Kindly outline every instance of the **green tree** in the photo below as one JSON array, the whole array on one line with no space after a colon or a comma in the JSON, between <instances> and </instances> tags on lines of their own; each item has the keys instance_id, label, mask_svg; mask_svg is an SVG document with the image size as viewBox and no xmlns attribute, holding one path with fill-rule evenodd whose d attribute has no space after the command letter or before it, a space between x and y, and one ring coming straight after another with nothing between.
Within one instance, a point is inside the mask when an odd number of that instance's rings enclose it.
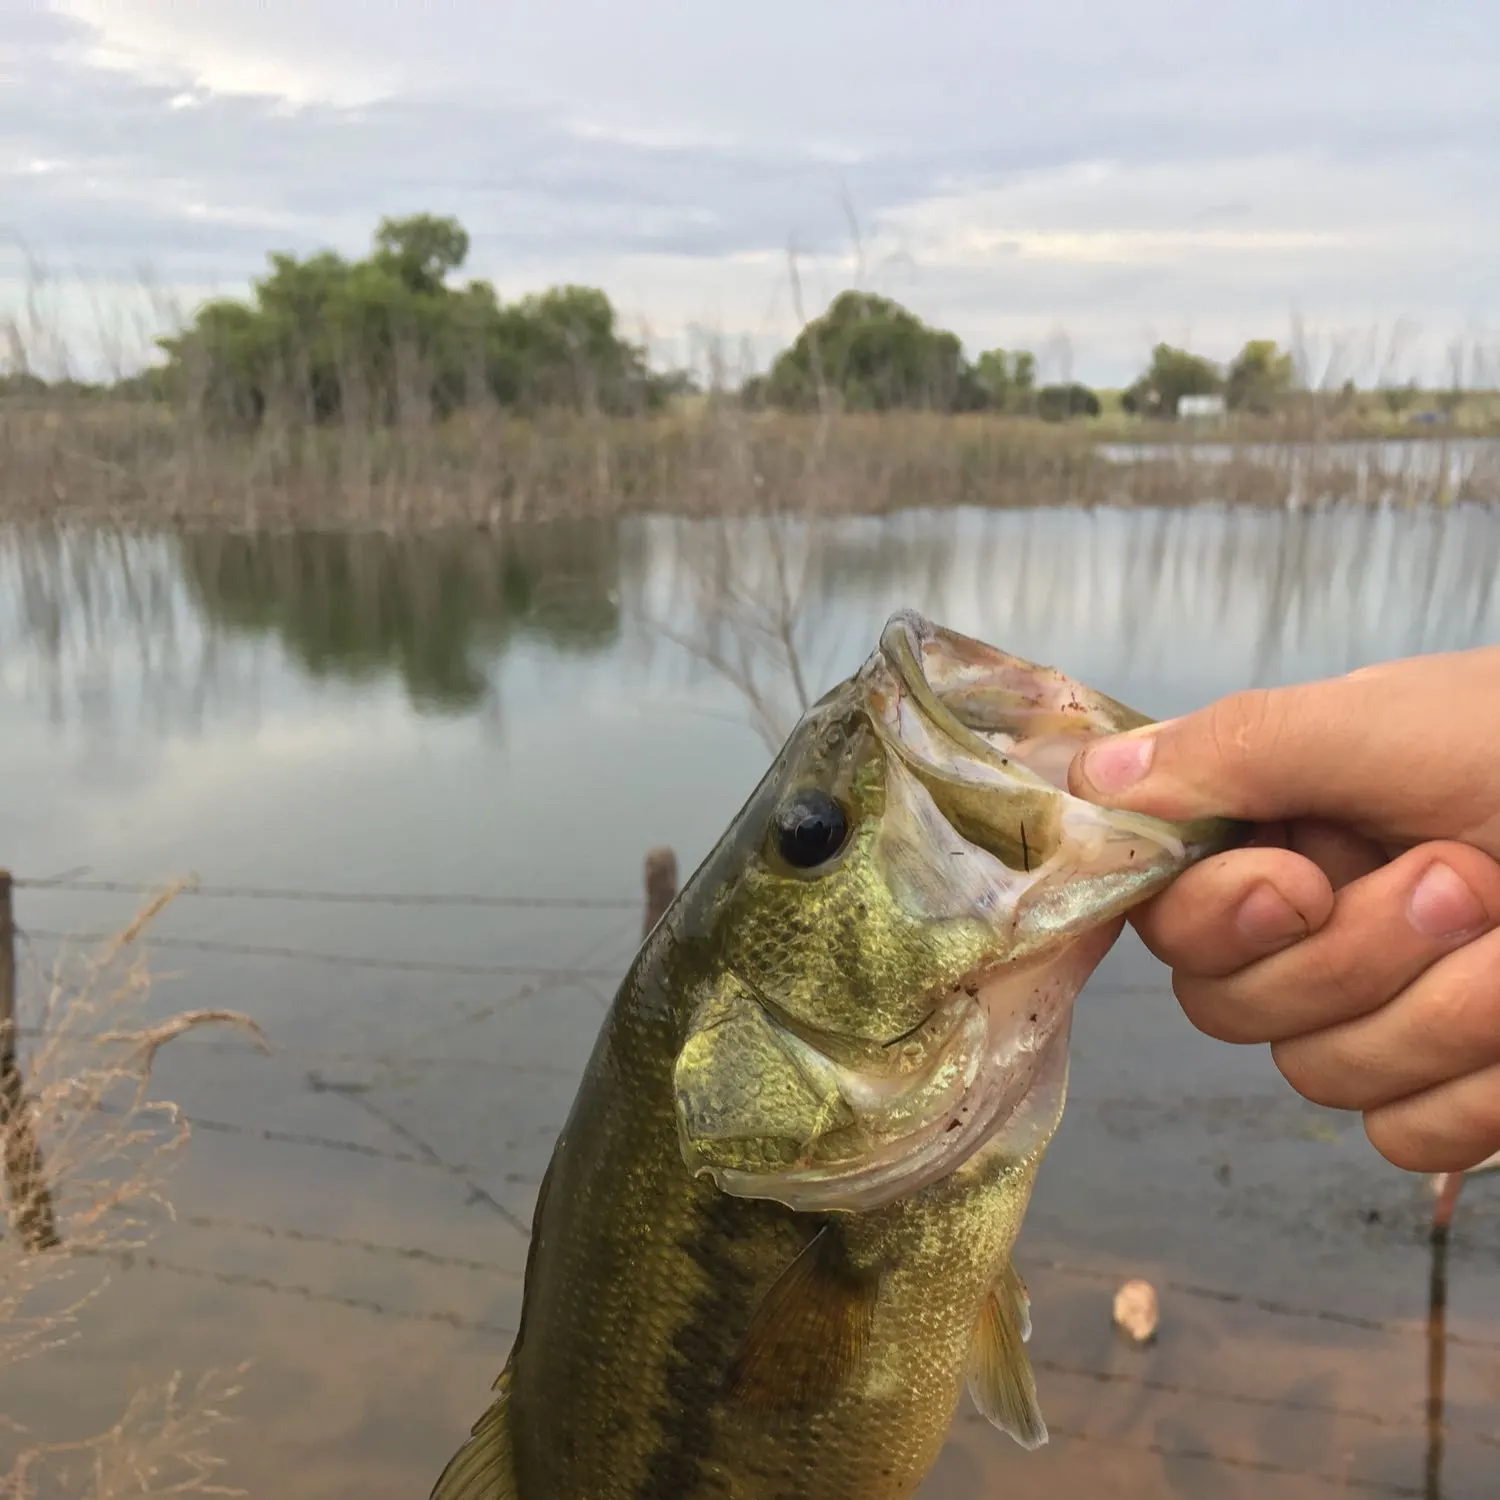
<instances>
[{"instance_id":1,"label":"green tree","mask_svg":"<svg viewBox=\"0 0 1500 1500\"><path fill-rule=\"evenodd\" d=\"M1049 421L1063 421L1080 416L1096 417L1101 413L1101 404L1096 394L1083 384L1074 383L1045 386L1036 393L1035 408L1041 419Z\"/></svg>"},{"instance_id":2,"label":"green tree","mask_svg":"<svg viewBox=\"0 0 1500 1500\"><path fill-rule=\"evenodd\" d=\"M469 236L455 218L418 214L397 219L383 218L375 233L375 262L390 270L413 292L435 292L441 288L447 276L465 263L470 246Z\"/></svg>"},{"instance_id":3,"label":"green tree","mask_svg":"<svg viewBox=\"0 0 1500 1500\"><path fill-rule=\"evenodd\" d=\"M272 253L268 273L253 284L250 301L224 299L203 305L184 334L159 341L168 361L160 377L167 394L192 402L216 422L253 427L272 413L291 424L341 420L359 426L441 417L482 399L529 409L550 406L613 413L655 409L691 383L681 371L662 376L650 370L645 350L620 337L614 308L602 290L576 286L558 287L503 307L491 284L477 279L456 287L449 280L467 258L470 237L456 220L421 214L380 221L369 257L351 262L329 250L304 257Z\"/></svg>"},{"instance_id":4,"label":"green tree","mask_svg":"<svg viewBox=\"0 0 1500 1500\"><path fill-rule=\"evenodd\" d=\"M564 405L589 410L611 410L629 406L632 384L638 385L644 362L641 352L621 340L616 331L614 309L604 292L583 286L564 286L531 296L505 310L495 322L491 350L496 391L501 400L530 407Z\"/></svg>"},{"instance_id":5,"label":"green tree","mask_svg":"<svg viewBox=\"0 0 1500 1500\"><path fill-rule=\"evenodd\" d=\"M1291 354L1280 351L1276 343L1269 340L1253 340L1248 342L1230 364L1225 385L1226 404L1229 409L1268 414L1277 408L1294 387L1295 365Z\"/></svg>"},{"instance_id":6,"label":"green tree","mask_svg":"<svg viewBox=\"0 0 1500 1500\"><path fill-rule=\"evenodd\" d=\"M1390 384L1383 387L1381 393L1383 401L1392 416L1399 416L1417 402L1419 391L1416 381L1412 379L1403 384Z\"/></svg>"},{"instance_id":7,"label":"green tree","mask_svg":"<svg viewBox=\"0 0 1500 1500\"><path fill-rule=\"evenodd\" d=\"M1122 404L1127 412L1175 418L1181 397L1216 394L1223 390L1224 378L1218 366L1205 358L1160 342L1154 349L1150 366L1124 393Z\"/></svg>"},{"instance_id":8,"label":"green tree","mask_svg":"<svg viewBox=\"0 0 1500 1500\"><path fill-rule=\"evenodd\" d=\"M922 407L946 411L975 409L987 404L986 391L964 358L959 338L949 331L931 328L893 300L855 290L841 293L821 317L810 322L773 364L761 393L768 404L793 409L815 409L824 398L849 411L875 411L905 407Z\"/></svg>"},{"instance_id":9,"label":"green tree","mask_svg":"<svg viewBox=\"0 0 1500 1500\"><path fill-rule=\"evenodd\" d=\"M1028 351L1008 352L1000 347L981 353L974 365L974 376L987 397L987 404L998 410L1013 412L1032 410L1035 394L1035 357Z\"/></svg>"},{"instance_id":10,"label":"green tree","mask_svg":"<svg viewBox=\"0 0 1500 1500\"><path fill-rule=\"evenodd\" d=\"M1028 351L1020 351L1016 354L1013 366L1013 386L1022 403L1022 409L1029 410L1033 402L1036 385L1036 360L1034 354Z\"/></svg>"}]
</instances>

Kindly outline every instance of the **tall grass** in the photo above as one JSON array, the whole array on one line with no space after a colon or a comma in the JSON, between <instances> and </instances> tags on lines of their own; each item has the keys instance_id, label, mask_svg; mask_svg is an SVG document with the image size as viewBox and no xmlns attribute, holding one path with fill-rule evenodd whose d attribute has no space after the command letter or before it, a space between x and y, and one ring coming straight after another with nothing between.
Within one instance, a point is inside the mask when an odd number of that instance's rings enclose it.
<instances>
[{"instance_id":1,"label":"tall grass","mask_svg":"<svg viewBox=\"0 0 1500 1500\"><path fill-rule=\"evenodd\" d=\"M1105 453L1087 430L1003 417L903 413L811 416L742 413L725 401L659 417L621 418L460 413L444 423L363 431L341 427L269 430L234 437L209 435L186 414L156 405L104 401L55 406L0 402L0 520L241 529L344 527L502 526L533 520L652 512L696 516L788 511L850 516L929 506L1124 505L1162 507L1208 502L1265 507L1333 500L1420 504L1500 501L1500 450L1445 442L1392 445L1379 452L1351 452L1325 436L1289 444L1234 432L1214 435L1213 448L1173 438L1162 447Z\"/></svg>"},{"instance_id":2,"label":"tall grass","mask_svg":"<svg viewBox=\"0 0 1500 1500\"><path fill-rule=\"evenodd\" d=\"M3 1144L8 1161L26 1156L39 1141L43 1175L13 1174L7 1185L10 1232L0 1238L0 1379L25 1380L19 1365L55 1354L84 1331L86 1311L105 1287L111 1266L148 1244L156 1227L173 1214L165 1189L171 1162L187 1142L188 1129L173 1103L150 1097L151 1066L160 1048L188 1031L210 1024L230 1024L262 1042L254 1023L232 1011L186 1011L153 1023L141 1013L151 980L140 945L152 920L176 893L169 889L149 903L123 931L91 952L64 957L45 974L39 1003L23 1034L23 1108L6 1119ZM58 1412L48 1432L29 1431L0 1414L0 1496L4 1500L234 1494L220 1483L222 1462L213 1452L213 1435L228 1419L223 1407L236 1395L241 1369L206 1372L190 1383L178 1372L163 1383L124 1392L120 1417L103 1432L67 1433L69 1412ZM57 1243L43 1249L24 1231L45 1193Z\"/></svg>"},{"instance_id":3,"label":"tall grass","mask_svg":"<svg viewBox=\"0 0 1500 1500\"><path fill-rule=\"evenodd\" d=\"M871 515L914 506L1183 505L1206 501L1269 507L1323 499L1424 503L1500 499L1500 451L1454 441L1500 431L1500 396L1466 395L1457 382L1489 373L1493 360L1455 358L1454 389L1441 394L1450 420L1433 430L1435 441L1392 444L1376 466L1341 446L1351 439L1413 434L1376 391L1354 399L1342 385L1349 359L1299 357L1306 387L1280 413L1214 428L1130 419L1113 410L1097 421L1046 423L1034 417L916 411L853 415L826 401L815 415L748 411L731 390L738 372L721 352L710 348L711 394L675 401L666 412L611 415L586 396L592 385L581 371L575 409L516 409L497 406L479 368L465 376L455 410L440 416L434 361L414 342L365 360L353 349L331 372L291 349L257 390L254 417L226 408L213 371L184 359L167 400L31 382L30 372L78 369L42 307L30 303L3 328L13 377L0 400L0 518L196 528L500 526L539 519L653 512L695 516L781 511ZM329 341L311 328L308 349Z\"/></svg>"}]
</instances>

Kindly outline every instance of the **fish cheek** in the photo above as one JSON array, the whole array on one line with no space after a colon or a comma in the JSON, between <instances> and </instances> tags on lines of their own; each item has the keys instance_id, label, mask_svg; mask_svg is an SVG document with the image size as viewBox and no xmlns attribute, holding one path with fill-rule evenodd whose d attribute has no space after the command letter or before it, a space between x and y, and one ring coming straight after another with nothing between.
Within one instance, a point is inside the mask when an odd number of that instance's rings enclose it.
<instances>
[{"instance_id":1,"label":"fish cheek","mask_svg":"<svg viewBox=\"0 0 1500 1500\"><path fill-rule=\"evenodd\" d=\"M780 865L770 847L749 861L731 898L718 915L725 968L743 977L781 1015L834 1044L843 1039L854 1047L882 1045L920 1023L931 1007L929 993L942 978L959 973L979 957L972 933L961 954L947 952L952 937L936 935L929 913L909 903L891 885L889 851L888 765L883 755L873 755L863 763L852 785L844 790L851 829L843 849L827 866L794 872ZM924 847L911 849L907 862L929 863L933 853Z\"/></svg>"},{"instance_id":2,"label":"fish cheek","mask_svg":"<svg viewBox=\"0 0 1500 1500\"><path fill-rule=\"evenodd\" d=\"M791 1164L815 1139L854 1123L853 1112L830 1081L813 1077L786 1048L774 1024L745 985L726 974L695 1012L674 1067L673 1078L679 1132L687 1165L694 1171L719 1167L753 1172Z\"/></svg>"},{"instance_id":3,"label":"fish cheek","mask_svg":"<svg viewBox=\"0 0 1500 1500\"><path fill-rule=\"evenodd\" d=\"M826 1223L771 1287L756 1310L727 1378L725 1395L730 1404L764 1417L805 1415L825 1408L859 1375L867 1356L880 1282L879 1272L852 1264L837 1225Z\"/></svg>"}]
</instances>

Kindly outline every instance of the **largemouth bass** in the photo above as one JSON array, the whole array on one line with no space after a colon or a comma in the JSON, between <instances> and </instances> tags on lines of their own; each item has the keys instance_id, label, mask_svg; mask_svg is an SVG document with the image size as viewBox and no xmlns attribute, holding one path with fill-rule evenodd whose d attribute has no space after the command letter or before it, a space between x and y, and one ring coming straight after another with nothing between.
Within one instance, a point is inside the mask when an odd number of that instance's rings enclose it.
<instances>
[{"instance_id":1,"label":"largemouth bass","mask_svg":"<svg viewBox=\"0 0 1500 1500\"><path fill-rule=\"evenodd\" d=\"M433 1500L892 1500L910 1495L937 1457L966 1381L979 1410L1027 1448L1047 1439L1027 1353L1030 1302L1010 1259L1040 1160L1064 1109L1072 1003L1134 906L1236 835L1229 823L1178 825L1085 804L1066 793L1066 766L1087 737L1149 723L1144 716L1061 675L900 612L862 668L810 708L741 812L640 948L606 1019L537 1197L519 1329L492 1403L434 1487Z\"/></svg>"}]
</instances>

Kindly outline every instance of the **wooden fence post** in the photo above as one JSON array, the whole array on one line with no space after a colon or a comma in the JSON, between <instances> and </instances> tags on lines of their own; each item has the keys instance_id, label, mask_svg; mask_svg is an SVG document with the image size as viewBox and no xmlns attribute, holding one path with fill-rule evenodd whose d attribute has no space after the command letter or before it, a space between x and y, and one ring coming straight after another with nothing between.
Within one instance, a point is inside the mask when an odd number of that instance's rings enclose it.
<instances>
[{"instance_id":1,"label":"wooden fence post","mask_svg":"<svg viewBox=\"0 0 1500 1500\"><path fill-rule=\"evenodd\" d=\"M662 846L649 850L644 860L644 878L646 899L642 933L643 938L650 933L675 898L677 887L677 869L674 851L670 847Z\"/></svg>"},{"instance_id":2,"label":"wooden fence post","mask_svg":"<svg viewBox=\"0 0 1500 1500\"><path fill-rule=\"evenodd\" d=\"M60 1242L56 1231L53 1201L45 1181L43 1161L25 1096L17 1049L15 935L12 876L8 871L0 871L0 1141L3 1145L4 1175L11 1227L28 1250L55 1248Z\"/></svg>"},{"instance_id":3,"label":"wooden fence post","mask_svg":"<svg viewBox=\"0 0 1500 1500\"><path fill-rule=\"evenodd\" d=\"M1424 1495L1430 1500L1440 1500L1445 1440L1445 1395L1447 1282L1449 1234L1449 1223L1435 1221L1431 1229L1431 1260L1427 1333L1427 1440ZM1463 1174L1456 1174L1460 1183Z\"/></svg>"}]
</instances>

